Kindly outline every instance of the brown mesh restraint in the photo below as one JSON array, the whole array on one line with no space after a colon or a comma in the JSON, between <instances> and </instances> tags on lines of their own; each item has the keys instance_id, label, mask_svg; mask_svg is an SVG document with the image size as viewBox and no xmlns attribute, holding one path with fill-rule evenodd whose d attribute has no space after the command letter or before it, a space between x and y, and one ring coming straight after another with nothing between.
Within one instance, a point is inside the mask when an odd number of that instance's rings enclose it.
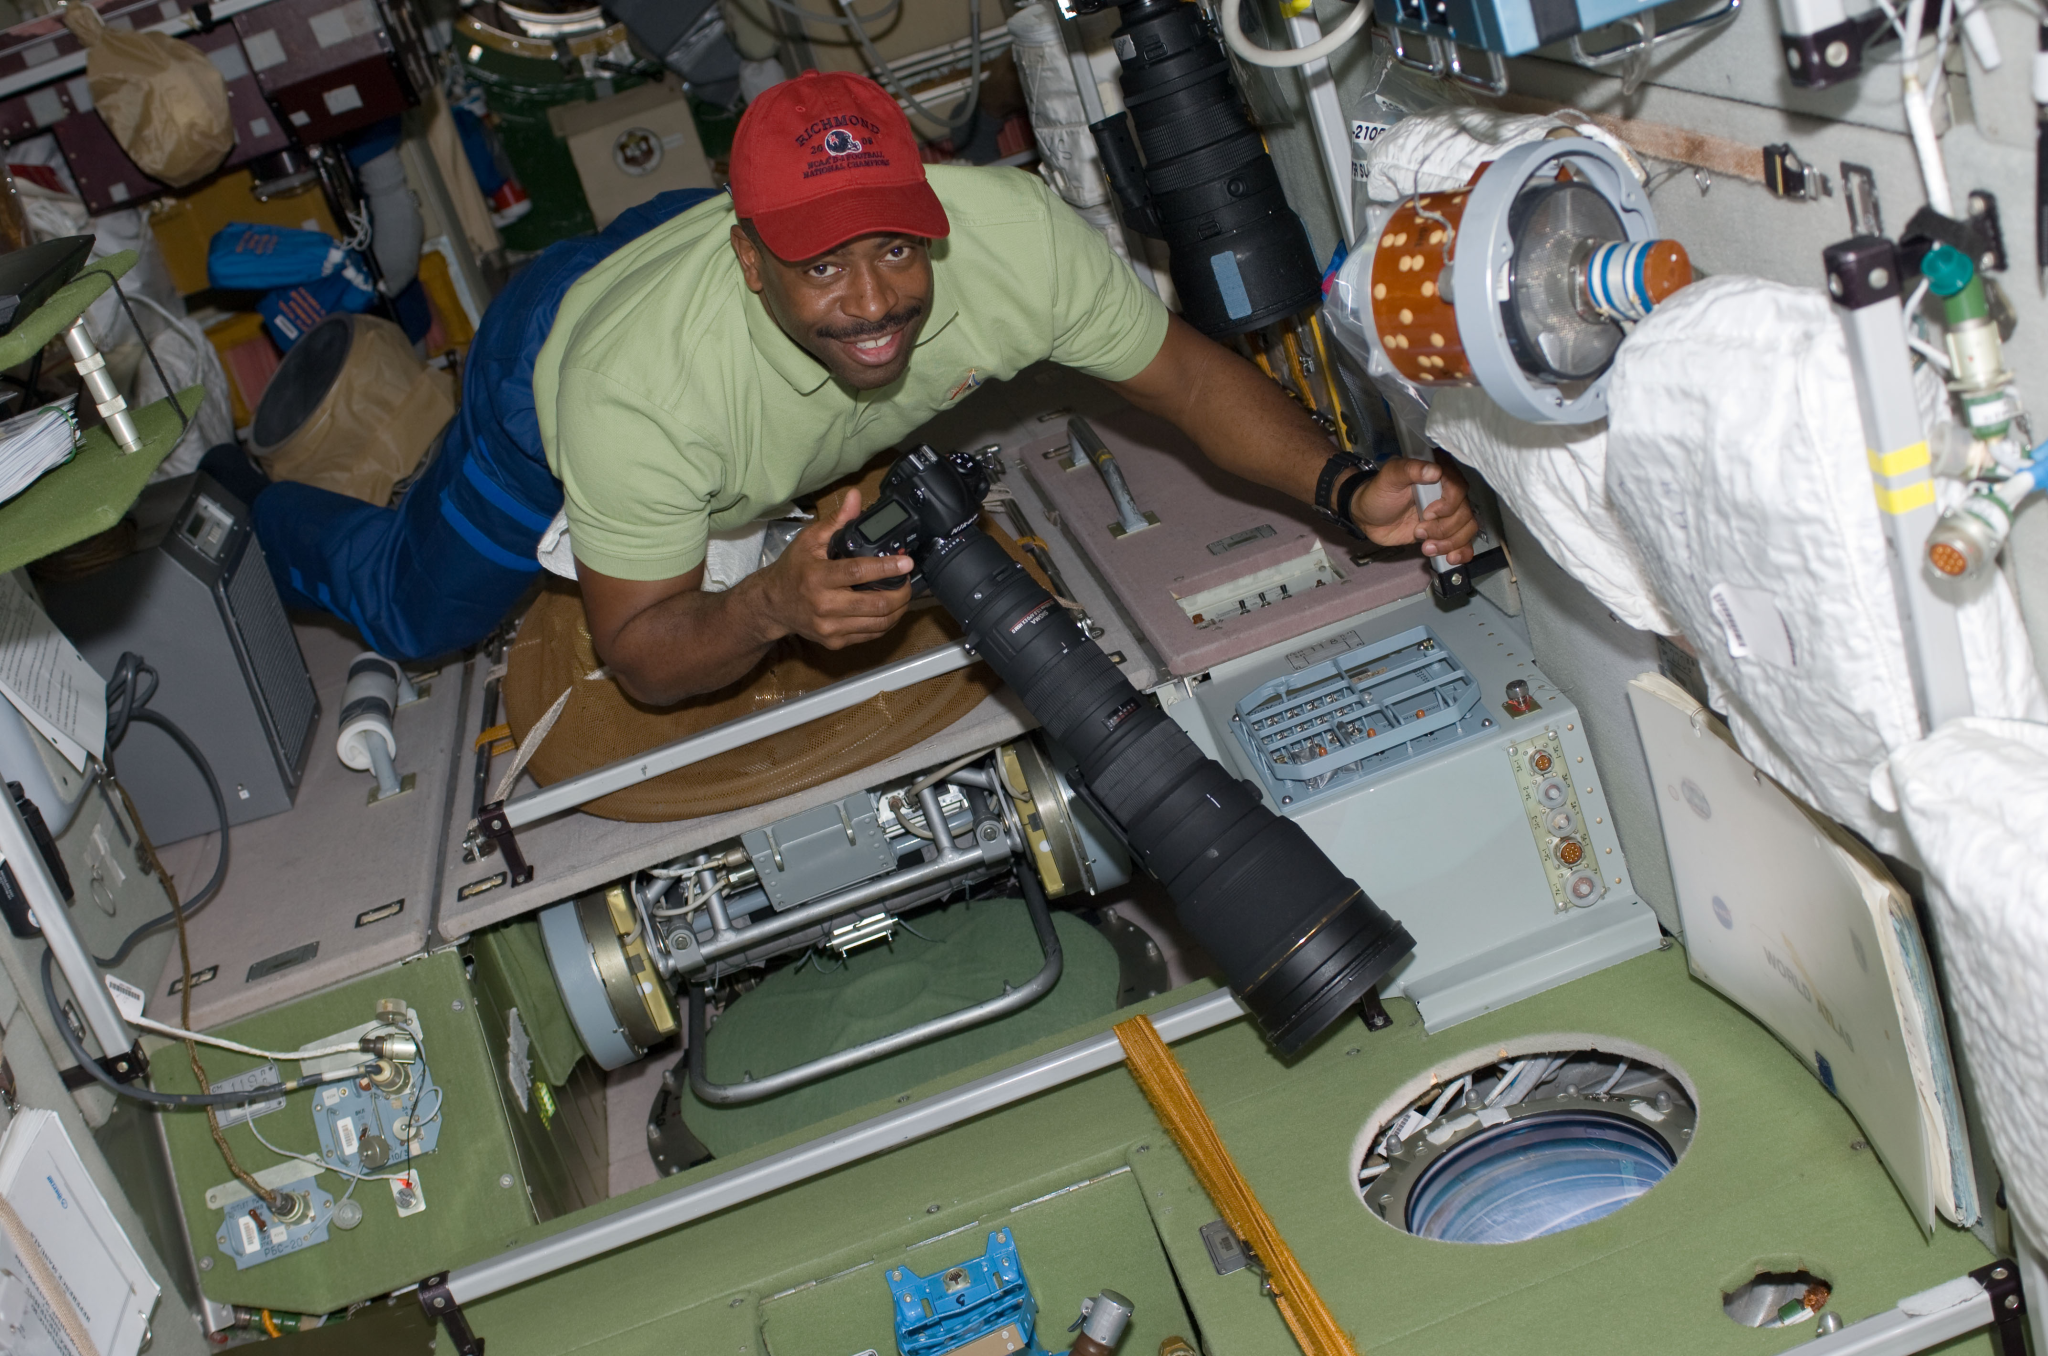
<instances>
[{"instance_id":1,"label":"brown mesh restraint","mask_svg":"<svg viewBox=\"0 0 2048 1356\"><path fill-rule=\"evenodd\" d=\"M960 637L959 628L938 607L914 605L908 620L883 639L836 652L792 637L776 645L745 680L666 710L646 707L630 699L599 668L577 589L556 578L526 612L510 650L502 689L508 723L520 742L566 688L574 694L528 766L537 783L546 785L651 749ZM794 794L899 753L964 717L999 685L984 666L978 665L892 693L602 798L581 808L590 813L617 820L656 822L702 817ZM859 478L864 502L869 502L893 454ZM820 513L830 516L846 490L843 483L820 497ZM985 521L984 525L1016 558L1025 559L1011 539Z\"/></svg>"},{"instance_id":2,"label":"brown mesh restraint","mask_svg":"<svg viewBox=\"0 0 2048 1356\"><path fill-rule=\"evenodd\" d=\"M1356 1356L1356 1348L1335 1319L1241 1173L1178 1062L1147 1017L1141 1016L1115 1026L1130 1072L1226 1223L1265 1268L1267 1280L1281 1314L1305 1356Z\"/></svg>"}]
</instances>

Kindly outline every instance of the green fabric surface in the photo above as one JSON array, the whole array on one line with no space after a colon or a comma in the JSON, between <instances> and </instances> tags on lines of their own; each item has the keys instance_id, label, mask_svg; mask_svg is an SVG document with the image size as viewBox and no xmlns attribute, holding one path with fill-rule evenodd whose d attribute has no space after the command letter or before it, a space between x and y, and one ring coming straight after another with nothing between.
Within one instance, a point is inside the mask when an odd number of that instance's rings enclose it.
<instances>
[{"instance_id":1,"label":"green fabric surface","mask_svg":"<svg viewBox=\"0 0 2048 1356\"><path fill-rule=\"evenodd\" d=\"M87 308L108 290L114 279L126 274L138 260L134 250L126 250L86 264L86 271L59 289L33 313L0 338L0 371L27 361L80 317Z\"/></svg>"},{"instance_id":2,"label":"green fabric surface","mask_svg":"<svg viewBox=\"0 0 2048 1356\"><path fill-rule=\"evenodd\" d=\"M1812 1327L1770 1331L1741 1328L1720 1312L1720 1291L1758 1269L1808 1264L1836 1285L1832 1308L1851 1322L1982 1264L1988 1255L1972 1235L1943 1226L1927 1242L1872 1154L1849 1149L1861 1135L1850 1116L1771 1034L1690 976L1676 947L1595 974L1430 1037L1407 1002L1389 1001L1394 1027L1372 1034L1350 1020L1291 1064L1281 1062L1244 1021L1174 1047L1253 1187L1362 1351L1420 1356L1567 1351L1573 1356L1786 1352L1811 1339ZM1266 1356L1295 1350L1253 1275L1215 1276L1196 1231L1216 1214L1121 1067L469 1306L469 1318L497 1356L602 1350L606 1356L763 1350L730 1325L761 1298L873 1262L917 1241L1129 1163L1211 1356ZM1352 1140L1374 1108L1411 1077L1453 1057L1526 1033L1589 1033L1632 1040L1661 1051L1698 1089L1702 1108L1694 1145L1663 1184L1607 1220L1545 1239L1497 1248L1431 1242L1401 1234L1368 1213L1349 1185ZM521 1241L558 1232L893 1108L893 1097L526 1232ZM982 1076L1108 1027L1105 1018L914 1089L917 1096ZM1207 990L1198 984L1139 1006L1155 1012ZM1989 1353L1981 1333L1950 1349Z\"/></svg>"},{"instance_id":3,"label":"green fabric surface","mask_svg":"<svg viewBox=\"0 0 2048 1356\"><path fill-rule=\"evenodd\" d=\"M0 506L0 572L12 570L114 526L129 509L151 476L185 431L169 397L132 412L144 445L134 453L123 453L103 424L85 432L72 460L45 473L20 494ZM179 393L178 400L188 415L197 413L205 388L195 385Z\"/></svg>"},{"instance_id":4,"label":"green fabric surface","mask_svg":"<svg viewBox=\"0 0 2048 1356\"><path fill-rule=\"evenodd\" d=\"M765 1300L761 1306L762 1338L773 1356L844 1356L867 1349L895 1353L893 1306L887 1272L899 1264L924 1277L983 1254L992 1231L1010 1227L1037 1308L1036 1339L1047 1351L1063 1351L1072 1340L1064 1330L1078 1317L1080 1302L1108 1287L1133 1303L1133 1317L1119 1350L1132 1356L1150 1356L1168 1336L1194 1337L1137 1180L1126 1170L1036 1203L1018 1202L983 1213L983 1218L877 1257L876 1264Z\"/></svg>"},{"instance_id":5,"label":"green fabric surface","mask_svg":"<svg viewBox=\"0 0 2048 1356\"><path fill-rule=\"evenodd\" d=\"M778 970L734 1002L712 1027L706 1041L706 1073L717 1084L761 1077L989 999L1031 978L1044 963L1023 901L1004 899L959 904L915 918L917 933L900 930L892 943L854 952L841 968L821 969L811 961ZM1099 932L1068 912L1052 916L1065 955L1062 975L1050 993L1018 1012L758 1103L725 1107L707 1106L685 1089L682 1119L714 1155L731 1155L1106 1014L1115 1007L1120 974L1114 949Z\"/></svg>"},{"instance_id":6,"label":"green fabric surface","mask_svg":"<svg viewBox=\"0 0 2048 1356\"><path fill-rule=\"evenodd\" d=\"M555 1087L565 1087L584 1051L552 975L538 922L529 917L477 934L469 946L480 962L493 967L511 1006L516 1007L530 1042L529 1054L535 1072Z\"/></svg>"},{"instance_id":7,"label":"green fabric surface","mask_svg":"<svg viewBox=\"0 0 2048 1356\"><path fill-rule=\"evenodd\" d=\"M434 1271L494 1253L533 1221L494 1078L502 1053L487 1046L459 955L448 950L211 1032L261 1049L296 1049L373 1019L379 998L402 997L419 1013L426 1060L444 1094L437 1151L403 1167L416 1168L426 1211L403 1219L397 1215L388 1181L358 1183L354 1197L365 1213L352 1232L330 1228L328 1241L241 1272L216 1245L222 1212L205 1206L205 1192L231 1178L200 1111L169 1112L162 1119L195 1256L213 1263L202 1275L202 1288L216 1302L321 1314L413 1282ZM287 1151L319 1157L320 1147L310 1110L316 1089L291 1094L284 1108L259 1118L264 1137ZM152 1083L163 1091L194 1091L196 1082L180 1046L152 1050ZM283 1160L260 1144L247 1124L227 1127L226 1138L245 1168L257 1173ZM216 1082L264 1062L217 1049L202 1053L209 1080ZM346 1188L346 1180L329 1170L318 1181L333 1194ZM297 1066L280 1066L291 1077Z\"/></svg>"}]
</instances>

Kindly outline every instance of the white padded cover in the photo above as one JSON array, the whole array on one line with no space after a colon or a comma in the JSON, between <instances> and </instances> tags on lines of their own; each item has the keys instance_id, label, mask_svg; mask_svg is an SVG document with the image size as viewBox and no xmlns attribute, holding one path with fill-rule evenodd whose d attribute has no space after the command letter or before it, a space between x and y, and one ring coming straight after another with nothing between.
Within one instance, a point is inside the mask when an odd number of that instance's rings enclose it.
<instances>
[{"instance_id":1,"label":"white padded cover","mask_svg":"<svg viewBox=\"0 0 2048 1356\"><path fill-rule=\"evenodd\" d=\"M1898 819L1869 799L1869 776L1882 760L1921 736L1844 335L1822 293L1738 276L1697 282L1660 307L1621 348L1611 380L1605 482L1614 517L1637 545L1656 595L1697 650L1717 707L1726 712L1744 755L1817 809L1856 829L1881 850L1912 858ZM1958 606L1975 710L1981 715L2048 719L2020 615L2003 575L1993 570ZM1928 389L1922 403L1943 407L1936 390Z\"/></svg>"},{"instance_id":2,"label":"white padded cover","mask_svg":"<svg viewBox=\"0 0 2048 1356\"><path fill-rule=\"evenodd\" d=\"M1889 761L1890 781L1912 840L1927 871L1951 1005L1980 1096L1983 1122L2004 1177L2008 1203L2023 1232L2036 1241L2048 1237L2048 1019L2048 846L2041 829L2048 821L2048 728L2031 722L1970 717L1949 722L1932 736L1897 749Z\"/></svg>"},{"instance_id":3,"label":"white padded cover","mask_svg":"<svg viewBox=\"0 0 2048 1356\"><path fill-rule=\"evenodd\" d=\"M1512 417L1475 386L1434 391L1426 427L1429 438L1475 469L1512 508L1549 554L1619 620L1642 630L1674 635L1681 629L1656 596L1640 552L1615 515L1606 489L1607 435L1605 422L1571 426L1530 424Z\"/></svg>"},{"instance_id":4,"label":"white padded cover","mask_svg":"<svg viewBox=\"0 0 2048 1356\"><path fill-rule=\"evenodd\" d=\"M1592 139L1613 149L1641 173L1632 150L1597 125L1568 109L1547 115L1510 114L1488 107L1449 105L1406 116L1380 135L1364 158L1366 193L1373 202L1394 203L1416 192L1448 191L1466 185L1481 165L1497 158L1506 149L1565 131Z\"/></svg>"}]
</instances>

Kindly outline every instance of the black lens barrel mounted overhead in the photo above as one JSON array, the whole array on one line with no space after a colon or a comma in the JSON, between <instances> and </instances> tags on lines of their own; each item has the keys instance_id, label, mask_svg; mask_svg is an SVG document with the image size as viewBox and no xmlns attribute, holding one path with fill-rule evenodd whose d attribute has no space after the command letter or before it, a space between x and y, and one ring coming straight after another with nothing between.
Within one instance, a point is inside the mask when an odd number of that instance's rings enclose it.
<instances>
[{"instance_id":1,"label":"black lens barrel mounted overhead","mask_svg":"<svg viewBox=\"0 0 2048 1356\"><path fill-rule=\"evenodd\" d=\"M1320 298L1321 275L1306 230L1289 205L1263 139L1246 117L1228 58L1200 7L1180 0L1128 0L1119 6L1122 23L1114 35L1126 110L1091 126L1126 224L1170 245L1172 277L1188 322L1213 337L1242 333L1313 306Z\"/></svg>"},{"instance_id":2,"label":"black lens barrel mounted overhead","mask_svg":"<svg viewBox=\"0 0 2048 1356\"><path fill-rule=\"evenodd\" d=\"M1293 821L1273 814L1254 790L1201 752L1180 728L1140 695L1065 610L985 533L972 530L938 543L921 562L922 575L980 655L1078 762L1081 789L1120 826L1137 857L1165 885L1182 922L1223 969L1226 980L1279 1051L1292 1054L1357 1004L1415 945L1404 928L1375 905Z\"/></svg>"}]
</instances>

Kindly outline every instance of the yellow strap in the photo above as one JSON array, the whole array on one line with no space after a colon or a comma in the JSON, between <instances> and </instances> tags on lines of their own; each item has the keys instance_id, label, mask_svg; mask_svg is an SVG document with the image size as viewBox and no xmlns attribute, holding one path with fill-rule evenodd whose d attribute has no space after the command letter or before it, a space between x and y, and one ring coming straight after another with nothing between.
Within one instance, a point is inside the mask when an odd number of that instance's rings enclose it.
<instances>
[{"instance_id":1,"label":"yellow strap","mask_svg":"<svg viewBox=\"0 0 2048 1356\"><path fill-rule=\"evenodd\" d=\"M1936 498L1934 486L1930 478L1899 489L1892 489L1877 484L1874 489L1879 506L1885 513L1896 516L1905 514L1934 503Z\"/></svg>"},{"instance_id":2,"label":"yellow strap","mask_svg":"<svg viewBox=\"0 0 2048 1356\"><path fill-rule=\"evenodd\" d=\"M500 723L482 731L474 742L474 748L481 749L488 745L492 746L494 754L501 751L496 746L502 741L508 741L512 737L509 723Z\"/></svg>"},{"instance_id":3,"label":"yellow strap","mask_svg":"<svg viewBox=\"0 0 2048 1356\"><path fill-rule=\"evenodd\" d=\"M1357 1348L1342 1330L1237 1167L1171 1051L1146 1017L1140 1016L1115 1027L1131 1073L1227 1224L1263 1265L1279 1311L1305 1356L1357 1356Z\"/></svg>"},{"instance_id":4,"label":"yellow strap","mask_svg":"<svg viewBox=\"0 0 2048 1356\"><path fill-rule=\"evenodd\" d=\"M1870 466L1874 474L1890 478L1898 476L1927 467L1931 462L1926 442L1921 441L1881 455L1874 452L1867 453Z\"/></svg>"}]
</instances>

